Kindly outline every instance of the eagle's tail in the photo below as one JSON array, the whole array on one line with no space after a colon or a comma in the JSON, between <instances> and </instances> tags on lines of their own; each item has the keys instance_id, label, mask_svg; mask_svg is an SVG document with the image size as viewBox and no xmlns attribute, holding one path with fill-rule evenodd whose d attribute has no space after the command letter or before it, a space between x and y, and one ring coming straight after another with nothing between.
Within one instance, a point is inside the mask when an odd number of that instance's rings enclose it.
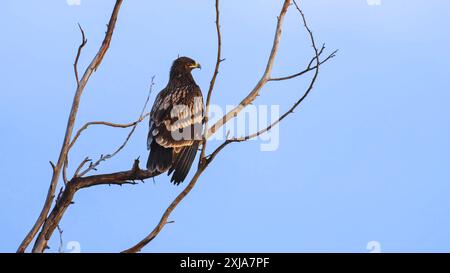
<instances>
[{"instance_id":1,"label":"eagle's tail","mask_svg":"<svg viewBox=\"0 0 450 273\"><path fill-rule=\"evenodd\" d=\"M196 155L199 145L199 141L195 141L192 145L184 147L175 157L174 161L172 165L169 170L168 175L170 175L173 171L174 173L172 176L171 180L175 185L179 185L186 177L191 167Z\"/></svg>"},{"instance_id":2,"label":"eagle's tail","mask_svg":"<svg viewBox=\"0 0 450 273\"><path fill-rule=\"evenodd\" d=\"M165 148L156 143L156 141L152 141L152 142L150 146L150 151L147 163L147 169L153 172L158 172L162 173L166 171L170 168L172 164L172 160L173 148Z\"/></svg>"}]
</instances>

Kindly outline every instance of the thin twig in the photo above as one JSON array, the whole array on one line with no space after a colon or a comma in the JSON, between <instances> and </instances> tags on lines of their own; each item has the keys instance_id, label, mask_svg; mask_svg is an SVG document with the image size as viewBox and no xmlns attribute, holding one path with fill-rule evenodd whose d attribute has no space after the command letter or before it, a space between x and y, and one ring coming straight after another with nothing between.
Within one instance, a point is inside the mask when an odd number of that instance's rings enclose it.
<instances>
[{"instance_id":1,"label":"thin twig","mask_svg":"<svg viewBox=\"0 0 450 273\"><path fill-rule=\"evenodd\" d=\"M88 157L86 157L80 164L76 170L74 174L74 177L79 177L79 173L86 163L93 161Z\"/></svg>"},{"instance_id":2,"label":"thin twig","mask_svg":"<svg viewBox=\"0 0 450 273\"><path fill-rule=\"evenodd\" d=\"M126 145L135 131L139 123L143 121L146 117L150 115L150 113L144 114L148 104L151 95L153 90L155 76L151 77L151 81L149 89L148 94L138 120L132 123L132 128L124 141L113 153L105 155L101 155L98 160L90 164L88 168L87 168L78 175L82 177L91 171L96 169L102 162L107 160L117 155ZM123 128L130 127L129 124L123 125L104 122L98 122L95 124L100 124L115 127Z\"/></svg>"},{"instance_id":3,"label":"thin twig","mask_svg":"<svg viewBox=\"0 0 450 273\"><path fill-rule=\"evenodd\" d=\"M67 174L68 158L67 157L64 163L62 171L63 181L66 186L68 182Z\"/></svg>"},{"instance_id":4,"label":"thin twig","mask_svg":"<svg viewBox=\"0 0 450 273\"><path fill-rule=\"evenodd\" d=\"M207 95L206 103L205 120L205 128L209 128L208 127L209 110L211 97L215 84L217 76L219 72L220 63L223 61L221 58L222 39L220 27L220 13L219 0L216 0L215 3L216 18L215 22L217 37L217 55L215 67L213 75L210 82L209 89ZM202 147L199 162L200 164L204 161L206 149L207 141L207 130L205 129L202 139L203 139L202 143Z\"/></svg>"},{"instance_id":5,"label":"thin twig","mask_svg":"<svg viewBox=\"0 0 450 273\"><path fill-rule=\"evenodd\" d=\"M111 127L116 128L128 128L134 126L143 121L146 117L150 115L150 113L146 113L145 115L139 117L139 119L133 122L126 124L121 124L102 121L96 121L88 122L81 127L77 132L74 137L69 146L69 151L67 155L66 161L63 168L63 174L65 185L66 183L67 185L68 181L66 174L66 169L67 171L69 153L77 141L83 131L84 131L93 125L102 125ZM77 176L77 174L74 175Z\"/></svg>"},{"instance_id":6,"label":"thin twig","mask_svg":"<svg viewBox=\"0 0 450 273\"><path fill-rule=\"evenodd\" d=\"M269 81L280 81L289 80L303 75L307 73L308 72L315 70L317 67L316 65L312 67L311 66L311 65L314 61L316 57L314 57L311 61L307 68L300 72L287 76L274 78L270 78ZM326 62L331 59L335 57L338 51L339 50L335 50L322 61L321 60L320 65L324 64Z\"/></svg>"},{"instance_id":7,"label":"thin twig","mask_svg":"<svg viewBox=\"0 0 450 273\"><path fill-rule=\"evenodd\" d=\"M57 225L57 227L59 235L59 243L58 252L60 253L64 253L63 239L62 234L63 234L63 230L61 229L59 225Z\"/></svg>"},{"instance_id":8,"label":"thin twig","mask_svg":"<svg viewBox=\"0 0 450 273\"><path fill-rule=\"evenodd\" d=\"M145 115L139 117L139 119L130 123L125 124L121 124L109 122L101 121L94 121L88 122L81 127L77 132L70 144L70 149L73 147L83 131L84 131L93 125L100 125L117 128L128 128L136 125L141 122L150 115L150 113L146 113Z\"/></svg>"},{"instance_id":9,"label":"thin twig","mask_svg":"<svg viewBox=\"0 0 450 273\"><path fill-rule=\"evenodd\" d=\"M50 164L52 168L53 173L55 170L55 166L53 162L51 161L49 161Z\"/></svg>"},{"instance_id":10,"label":"thin twig","mask_svg":"<svg viewBox=\"0 0 450 273\"><path fill-rule=\"evenodd\" d=\"M82 41L78 49L74 64L73 63L75 77L76 79L77 86L79 86L80 80L79 82L78 69L78 62L81 55L81 52L83 48L87 43L87 39L86 39L84 30L83 29L79 23L78 22L78 26L82 35Z\"/></svg>"}]
</instances>

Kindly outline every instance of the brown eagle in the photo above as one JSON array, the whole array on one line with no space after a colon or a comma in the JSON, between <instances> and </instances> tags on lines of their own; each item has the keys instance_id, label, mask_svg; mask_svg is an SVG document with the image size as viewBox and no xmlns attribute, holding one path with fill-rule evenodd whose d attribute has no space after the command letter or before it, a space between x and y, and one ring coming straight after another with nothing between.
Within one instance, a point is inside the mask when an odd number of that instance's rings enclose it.
<instances>
[{"instance_id":1,"label":"brown eagle","mask_svg":"<svg viewBox=\"0 0 450 273\"><path fill-rule=\"evenodd\" d=\"M147 163L147 169L158 174L168 171L169 176L172 172L171 182L177 185L184 181L195 158L202 136L203 120L204 110L202 93L192 76L191 71L196 68L201 68L200 64L188 57L180 57L174 61L171 68L169 81L166 87L158 93L150 114L149 132L147 142L147 147L150 151Z\"/></svg>"}]
</instances>

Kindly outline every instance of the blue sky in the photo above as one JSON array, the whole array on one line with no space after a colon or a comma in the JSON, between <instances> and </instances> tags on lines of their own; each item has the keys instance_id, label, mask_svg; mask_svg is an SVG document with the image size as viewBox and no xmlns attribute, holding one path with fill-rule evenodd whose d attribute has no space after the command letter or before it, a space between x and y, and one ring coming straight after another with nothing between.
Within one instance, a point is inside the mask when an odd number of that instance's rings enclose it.
<instances>
[{"instance_id":1,"label":"blue sky","mask_svg":"<svg viewBox=\"0 0 450 273\"><path fill-rule=\"evenodd\" d=\"M367 242L378 241L382 252L450 252L450 176L448 165L450 161L450 79L448 75L450 62L449 1L382 0L379 6L369 6L365 0L304 0L302 5L318 42L326 42L328 50L339 49L338 57L323 66L315 89L301 107L280 126L280 145L275 152L261 152L257 141L229 146L202 176L197 186L169 218L176 222L168 225L144 251L149 252L248 252L367 252ZM0 47L2 85L0 95L0 171L2 175L0 186L0 252L14 251L37 217L46 194L51 173L48 161L57 159L75 86L72 64L80 38L77 21L85 28L88 42L80 61L81 69L91 60L101 42L114 0L82 1L80 6L68 6L65 0L43 1L27 1L5 0L0 15L0 24L4 25ZM202 64L203 69L193 75L205 93L212 73L216 53L213 1L200 0L190 1L124 1L111 47L98 72L94 74L83 96L76 128L93 119L124 123L136 119L145 100L151 75L155 75L155 89L160 90L166 83L170 64L177 55L191 56ZM61 223L64 242L78 241L83 252L116 252L129 247L148 233L158 221L163 211L182 188L173 186L165 175L135 186L102 186L79 192ZM222 65L213 103L224 106L238 103L260 78L271 44L280 1L271 0L227 1L222 4L223 56L227 59ZM298 71L312 56L309 42L295 10L291 9L286 18L284 35L273 74L282 75ZM94 158L114 150L128 133L124 129L92 128L81 137L71 155L72 168L87 155ZM268 84L255 104L278 104L285 111L308 83L306 78L285 82ZM125 151L99 168L101 173L128 169L135 157L146 158L147 125L141 124ZM56 233L50 241L50 251L57 251L59 238Z\"/></svg>"}]
</instances>

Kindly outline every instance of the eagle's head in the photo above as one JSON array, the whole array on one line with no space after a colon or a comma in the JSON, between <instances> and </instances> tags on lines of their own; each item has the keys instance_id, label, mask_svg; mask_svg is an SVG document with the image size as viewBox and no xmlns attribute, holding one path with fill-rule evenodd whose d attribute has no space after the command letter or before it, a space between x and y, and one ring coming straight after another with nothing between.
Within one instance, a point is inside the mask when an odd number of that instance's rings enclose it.
<instances>
[{"instance_id":1,"label":"eagle's head","mask_svg":"<svg viewBox=\"0 0 450 273\"><path fill-rule=\"evenodd\" d=\"M190 73L193 69L197 68L201 68L201 66L199 63L188 57L178 57L173 63L171 69L171 74L183 74Z\"/></svg>"}]
</instances>

